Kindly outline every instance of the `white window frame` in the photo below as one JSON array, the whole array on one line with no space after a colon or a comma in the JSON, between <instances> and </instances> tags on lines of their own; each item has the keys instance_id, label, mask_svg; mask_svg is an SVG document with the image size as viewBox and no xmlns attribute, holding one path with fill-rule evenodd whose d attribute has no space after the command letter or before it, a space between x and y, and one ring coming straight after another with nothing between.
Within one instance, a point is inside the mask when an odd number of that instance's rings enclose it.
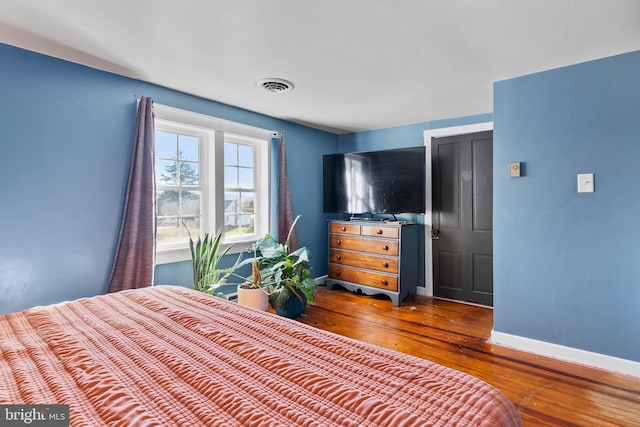
<instances>
[{"instance_id":1,"label":"white window frame","mask_svg":"<svg viewBox=\"0 0 640 427\"><path fill-rule=\"evenodd\" d=\"M213 233L224 227L224 142L226 137L230 142L247 144L254 147L255 183L256 194L255 199L255 231L254 235L233 239L223 237L222 248L232 245L230 253L238 253L249 249L256 240L269 232L270 214L270 145L271 139L278 136L276 132L154 103L156 131L167 131L198 135L200 139L200 161L201 213L201 234L206 231ZM168 245L156 248L156 264L163 264L191 260L188 242L180 244Z\"/></svg>"},{"instance_id":2,"label":"white window frame","mask_svg":"<svg viewBox=\"0 0 640 427\"><path fill-rule=\"evenodd\" d=\"M207 177L207 167L203 163L208 159L208 148L210 144L209 140L210 136L206 130L155 118L155 131L162 131L175 134L194 136L198 138L199 144L198 148L199 158L199 185L193 189L200 191L200 230L207 230L209 225L209 219L203 206L208 205L209 192L209 188ZM165 244L157 254L164 252L168 253L175 251L179 252L186 247L184 243ZM156 179L156 193L160 190L169 190L176 189L189 190L191 186L171 185L159 184Z\"/></svg>"},{"instance_id":3,"label":"white window frame","mask_svg":"<svg viewBox=\"0 0 640 427\"><path fill-rule=\"evenodd\" d=\"M225 243L230 243L244 245L248 249L246 242L253 242L268 232L269 222L269 212L264 212L264 207L269 205L270 198L269 193L269 165L261 160L269 155L268 145L262 144L261 140L244 136L226 133L224 135L224 142L228 142L236 144L247 145L254 148L254 157L253 161L254 169L254 205L257 209L254 212L254 235L235 238L230 237L225 239ZM224 170L224 158L221 154L216 157L215 171ZM224 210L220 209L215 212L222 216L216 219L218 223L224 224ZM216 194L224 193L225 188L223 180L216 180L222 186L217 188ZM225 145L224 144L216 145L216 147ZM221 203L225 203L222 198Z\"/></svg>"}]
</instances>

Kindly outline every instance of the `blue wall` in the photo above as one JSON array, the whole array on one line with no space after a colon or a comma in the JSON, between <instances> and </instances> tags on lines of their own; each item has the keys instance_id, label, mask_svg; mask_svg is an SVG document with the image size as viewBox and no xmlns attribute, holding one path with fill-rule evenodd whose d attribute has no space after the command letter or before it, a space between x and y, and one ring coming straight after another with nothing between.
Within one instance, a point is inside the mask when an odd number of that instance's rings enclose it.
<instances>
[{"instance_id":1,"label":"blue wall","mask_svg":"<svg viewBox=\"0 0 640 427\"><path fill-rule=\"evenodd\" d=\"M339 139L340 147L340 152L366 151L419 146L424 145L424 131L428 130L486 122L491 122L493 118L491 113L451 119L431 121L396 127L367 131L344 135L341 135Z\"/></svg>"},{"instance_id":2,"label":"blue wall","mask_svg":"<svg viewBox=\"0 0 640 427\"><path fill-rule=\"evenodd\" d=\"M494 252L495 330L506 333L628 359L640 362L640 340L637 331L640 320L640 200L638 187L640 169L640 51L618 56L499 82L494 85ZM595 192L577 194L576 173L595 173ZM526 162L526 177L508 178L508 163L514 161Z\"/></svg>"},{"instance_id":3,"label":"blue wall","mask_svg":"<svg viewBox=\"0 0 640 427\"><path fill-rule=\"evenodd\" d=\"M34 306L99 294L105 291L115 249L128 170L136 113L135 97L149 96L159 103L260 127L286 131L288 164L294 212L303 215L298 228L301 243L312 250L314 275L326 274L326 225L321 203L322 186L321 165L322 154L338 151L338 136L244 110L5 45L0 43L0 143L3 161L0 172L0 314ZM173 283L191 286L192 280L189 262L158 266L156 273L156 283Z\"/></svg>"}]
</instances>

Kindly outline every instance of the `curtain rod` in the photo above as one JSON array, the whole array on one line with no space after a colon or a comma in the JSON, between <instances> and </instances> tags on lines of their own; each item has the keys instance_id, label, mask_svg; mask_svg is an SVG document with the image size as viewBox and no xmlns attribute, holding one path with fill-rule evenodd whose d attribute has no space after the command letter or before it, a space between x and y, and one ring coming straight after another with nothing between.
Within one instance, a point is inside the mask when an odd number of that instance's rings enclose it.
<instances>
[{"instance_id":1,"label":"curtain rod","mask_svg":"<svg viewBox=\"0 0 640 427\"><path fill-rule=\"evenodd\" d=\"M281 139L283 138L285 134L284 130L279 131L275 130L271 130L271 132L272 138L277 139ZM134 93L134 97L138 103L143 96L144 95L140 96ZM164 108L175 109L175 107L166 106L159 104L158 104L161 108L164 107ZM212 116L208 116L210 117L217 120L226 121L225 119L220 119ZM254 126L249 125L245 125L241 123L237 123L243 126L252 127ZM201 114L203 113L198 113L191 111L190 112L192 113L197 114ZM154 101L154 106L156 105ZM183 110L186 111L190 111L188 110ZM209 115L203 114L207 116Z\"/></svg>"}]
</instances>

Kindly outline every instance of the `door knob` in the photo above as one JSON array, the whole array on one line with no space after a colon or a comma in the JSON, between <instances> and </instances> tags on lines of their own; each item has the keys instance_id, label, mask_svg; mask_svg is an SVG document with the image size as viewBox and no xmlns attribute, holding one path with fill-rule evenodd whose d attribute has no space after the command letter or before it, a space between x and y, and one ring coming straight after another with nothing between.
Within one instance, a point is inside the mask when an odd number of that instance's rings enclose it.
<instances>
[{"instance_id":1,"label":"door knob","mask_svg":"<svg viewBox=\"0 0 640 427\"><path fill-rule=\"evenodd\" d=\"M438 240L440 237L440 230L436 229L432 229L431 232L431 239L434 240Z\"/></svg>"}]
</instances>

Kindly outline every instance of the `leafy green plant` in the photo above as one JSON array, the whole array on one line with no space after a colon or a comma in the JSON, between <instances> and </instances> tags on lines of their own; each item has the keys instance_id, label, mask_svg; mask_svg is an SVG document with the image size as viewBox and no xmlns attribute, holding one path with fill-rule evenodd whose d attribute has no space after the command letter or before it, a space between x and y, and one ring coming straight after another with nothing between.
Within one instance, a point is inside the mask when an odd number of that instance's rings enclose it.
<instances>
[{"instance_id":1,"label":"leafy green plant","mask_svg":"<svg viewBox=\"0 0 640 427\"><path fill-rule=\"evenodd\" d=\"M187 227L185 227L189 236L189 244L193 265L193 269L194 289L200 291L213 294L219 283L225 281L227 277L233 273L240 259L240 255L234 266L224 269L218 269L218 262L229 252L232 246L229 246L221 250L222 233L220 230L214 235L207 233L194 242Z\"/></svg>"},{"instance_id":2,"label":"leafy green plant","mask_svg":"<svg viewBox=\"0 0 640 427\"><path fill-rule=\"evenodd\" d=\"M233 272L231 274L244 280L241 286L246 289L261 289L268 293L268 286L263 282L259 266L259 257L254 254L254 257L245 260L236 264L236 268L239 268L251 262L251 275L245 277L240 275Z\"/></svg>"},{"instance_id":3,"label":"leafy green plant","mask_svg":"<svg viewBox=\"0 0 640 427\"><path fill-rule=\"evenodd\" d=\"M285 243L280 243L269 234L255 242L251 250L255 256L239 263L238 267L251 263L254 267L253 272L254 276L257 263L259 283L268 289L272 306L278 306L288 299L294 296L303 301L303 294L309 304L314 304L317 286L311 275L311 267L310 263L311 253L307 248L303 247L291 252L289 245L291 235L300 215L294 221L290 229Z\"/></svg>"}]
</instances>

